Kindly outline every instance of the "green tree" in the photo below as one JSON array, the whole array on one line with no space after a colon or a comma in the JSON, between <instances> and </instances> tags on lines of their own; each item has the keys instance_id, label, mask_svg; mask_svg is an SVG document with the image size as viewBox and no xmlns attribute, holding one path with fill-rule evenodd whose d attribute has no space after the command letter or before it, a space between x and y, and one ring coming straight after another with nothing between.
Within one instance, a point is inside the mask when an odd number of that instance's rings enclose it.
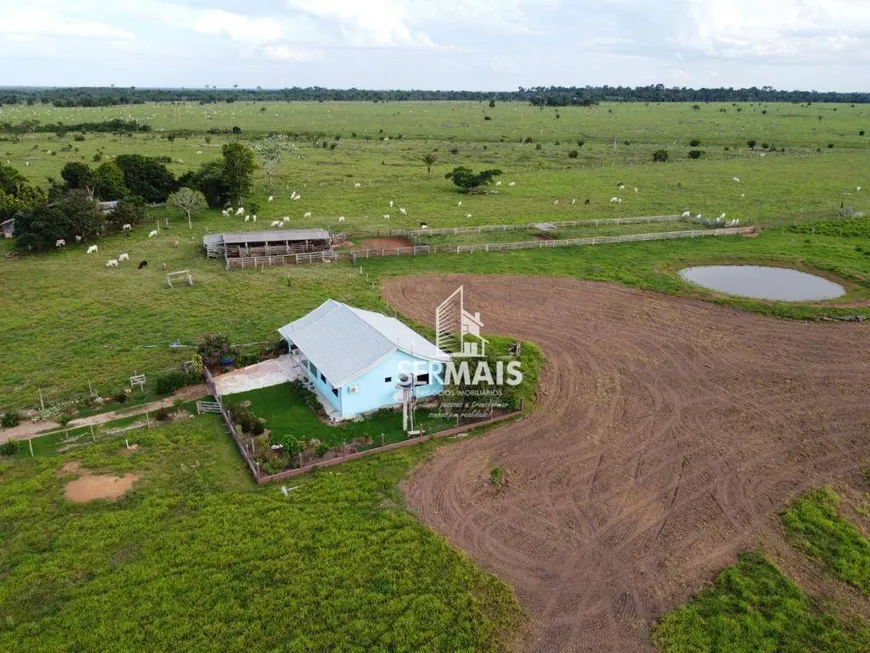
<instances>
[{"instance_id":1,"label":"green tree","mask_svg":"<svg viewBox=\"0 0 870 653\"><path fill-rule=\"evenodd\" d=\"M243 202L243 196L249 192L252 186L253 173L256 167L255 155L252 150L240 143L229 143L222 146L223 159L223 181L232 200L240 206Z\"/></svg>"},{"instance_id":2,"label":"green tree","mask_svg":"<svg viewBox=\"0 0 870 653\"><path fill-rule=\"evenodd\" d=\"M502 174L502 171L498 169L490 169L481 171L477 173L464 166L458 166L453 170L444 175L446 179L451 179L455 185L459 187L462 191L469 193L476 189L489 183L494 177Z\"/></svg>"},{"instance_id":3,"label":"green tree","mask_svg":"<svg viewBox=\"0 0 870 653\"><path fill-rule=\"evenodd\" d=\"M126 154L117 156L115 161L124 173L125 183L131 194L142 197L146 202L164 202L169 194L177 188L177 182L174 176L165 166L152 158L137 154Z\"/></svg>"},{"instance_id":4,"label":"green tree","mask_svg":"<svg viewBox=\"0 0 870 653\"><path fill-rule=\"evenodd\" d=\"M199 213L207 207L207 202L203 192L186 187L182 187L170 195L167 200L168 205L181 209L186 215L188 220L189 229L192 229L191 215L195 213Z\"/></svg>"},{"instance_id":5,"label":"green tree","mask_svg":"<svg viewBox=\"0 0 870 653\"><path fill-rule=\"evenodd\" d=\"M222 160L214 160L204 164L196 171L189 171L180 177L178 184L201 191L204 195L209 206L215 208L224 206L230 201L230 193L224 177L224 165Z\"/></svg>"},{"instance_id":6,"label":"green tree","mask_svg":"<svg viewBox=\"0 0 870 653\"><path fill-rule=\"evenodd\" d=\"M260 166L267 175L270 190L270 194L274 194L273 177L282 162L283 154L288 144L285 136L281 135L267 137L255 146L255 149Z\"/></svg>"},{"instance_id":7,"label":"green tree","mask_svg":"<svg viewBox=\"0 0 870 653\"><path fill-rule=\"evenodd\" d=\"M113 210L107 217L107 221L119 228L125 224L135 225L143 222L147 218L147 213L144 201L140 198L121 199Z\"/></svg>"},{"instance_id":8,"label":"green tree","mask_svg":"<svg viewBox=\"0 0 870 653\"><path fill-rule=\"evenodd\" d=\"M104 214L100 211L97 203L84 190L71 190L59 199L50 203L40 203L19 212L16 216L16 247L23 250L45 250L53 247L56 240L62 239L72 242L77 235L84 240L95 238L104 230L106 222Z\"/></svg>"},{"instance_id":9,"label":"green tree","mask_svg":"<svg viewBox=\"0 0 870 653\"><path fill-rule=\"evenodd\" d=\"M61 177L64 181L68 189L72 189L85 190L89 188L93 191L95 184L95 177L94 172L87 164L80 162L70 162L65 164L61 170Z\"/></svg>"},{"instance_id":10,"label":"green tree","mask_svg":"<svg viewBox=\"0 0 870 653\"><path fill-rule=\"evenodd\" d=\"M658 149L653 154L653 162L667 162L669 155L667 150L663 149Z\"/></svg>"},{"instance_id":11,"label":"green tree","mask_svg":"<svg viewBox=\"0 0 870 653\"><path fill-rule=\"evenodd\" d=\"M433 153L428 153L421 159L427 167L427 174L431 177L431 167L437 162L437 158Z\"/></svg>"},{"instance_id":12,"label":"green tree","mask_svg":"<svg viewBox=\"0 0 870 653\"><path fill-rule=\"evenodd\" d=\"M93 173L93 180L96 196L105 201L117 200L130 194L130 192L126 185L124 171L114 161L109 161L100 165Z\"/></svg>"}]
</instances>

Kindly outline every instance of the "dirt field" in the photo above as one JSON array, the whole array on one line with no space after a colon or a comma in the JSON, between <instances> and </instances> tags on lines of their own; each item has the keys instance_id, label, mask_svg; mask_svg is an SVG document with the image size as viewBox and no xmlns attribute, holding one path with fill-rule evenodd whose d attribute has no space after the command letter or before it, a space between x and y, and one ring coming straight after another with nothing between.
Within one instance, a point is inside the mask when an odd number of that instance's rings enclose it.
<instances>
[{"instance_id":1,"label":"dirt field","mask_svg":"<svg viewBox=\"0 0 870 653\"><path fill-rule=\"evenodd\" d=\"M359 249L392 249L408 247L412 247L413 243L408 239L397 237L386 237L382 238L363 239L360 244Z\"/></svg>"},{"instance_id":2,"label":"dirt field","mask_svg":"<svg viewBox=\"0 0 870 653\"><path fill-rule=\"evenodd\" d=\"M529 418L480 437L446 447L414 474L406 488L409 506L419 517L512 585L535 622L527 649L543 651L652 651L649 634L651 622L689 598L740 553L777 534L777 512L802 490L854 476L870 457L870 325L779 321L699 302L631 290L612 285L566 279L431 277L405 277L385 284L384 299L407 316L432 325L435 305L464 282L467 310L480 311L487 331L535 341L547 355L538 410ZM504 470L505 486L497 490L489 483L489 471L497 465Z\"/></svg>"},{"instance_id":3,"label":"dirt field","mask_svg":"<svg viewBox=\"0 0 870 653\"><path fill-rule=\"evenodd\" d=\"M67 483L64 492L64 498L74 503L84 503L100 499L116 500L130 490L139 477L133 474L127 474L122 477L118 477L106 475L94 475L88 470L81 467L81 463L77 461L68 461L56 474L57 478L72 474L80 475L76 479Z\"/></svg>"}]
</instances>

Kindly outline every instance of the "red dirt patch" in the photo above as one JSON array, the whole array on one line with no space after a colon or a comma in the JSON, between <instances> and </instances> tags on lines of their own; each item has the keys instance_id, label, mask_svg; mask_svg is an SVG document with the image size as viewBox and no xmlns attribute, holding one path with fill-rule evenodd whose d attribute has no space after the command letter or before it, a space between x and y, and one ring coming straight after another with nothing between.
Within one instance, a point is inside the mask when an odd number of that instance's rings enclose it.
<instances>
[{"instance_id":1,"label":"red dirt patch","mask_svg":"<svg viewBox=\"0 0 870 653\"><path fill-rule=\"evenodd\" d=\"M122 496L130 490L139 477L133 474L127 474L122 477L117 477L105 475L94 475L87 473L66 484L64 495L66 499L74 503L83 503L103 499L114 500Z\"/></svg>"},{"instance_id":2,"label":"red dirt patch","mask_svg":"<svg viewBox=\"0 0 870 653\"><path fill-rule=\"evenodd\" d=\"M361 241L360 249L392 249L408 247L412 247L413 243L407 239L398 237L386 237L382 238L365 239Z\"/></svg>"},{"instance_id":3,"label":"red dirt patch","mask_svg":"<svg viewBox=\"0 0 870 653\"><path fill-rule=\"evenodd\" d=\"M415 471L406 488L409 507L425 522L513 586L522 605L535 617L536 631L528 645L531 650L652 652L649 630L654 620L691 598L741 551L750 550L780 528L777 513L800 492L859 473L870 453L866 426L870 421L870 352L867 347L870 325L797 322L772 319L702 302L572 279L453 276L390 279L382 288L385 300L411 318L431 325L435 306L463 283L467 309L481 312L487 331L538 343L548 360L541 377L538 409L528 418L479 437L445 447ZM494 493L487 475L499 465L510 483Z\"/></svg>"}]
</instances>

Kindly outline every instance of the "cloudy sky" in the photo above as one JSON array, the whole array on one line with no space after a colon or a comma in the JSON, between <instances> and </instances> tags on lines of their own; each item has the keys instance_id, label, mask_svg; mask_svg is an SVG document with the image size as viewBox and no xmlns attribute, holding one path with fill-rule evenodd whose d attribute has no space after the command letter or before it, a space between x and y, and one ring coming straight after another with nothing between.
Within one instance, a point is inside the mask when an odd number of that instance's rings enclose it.
<instances>
[{"instance_id":1,"label":"cloudy sky","mask_svg":"<svg viewBox=\"0 0 870 653\"><path fill-rule=\"evenodd\" d=\"M243 0L0 0L0 85L91 85L201 87L205 85L278 88L292 86L505 90L538 85L581 85L753 86L866 92L870 84L870 0Z\"/></svg>"}]
</instances>

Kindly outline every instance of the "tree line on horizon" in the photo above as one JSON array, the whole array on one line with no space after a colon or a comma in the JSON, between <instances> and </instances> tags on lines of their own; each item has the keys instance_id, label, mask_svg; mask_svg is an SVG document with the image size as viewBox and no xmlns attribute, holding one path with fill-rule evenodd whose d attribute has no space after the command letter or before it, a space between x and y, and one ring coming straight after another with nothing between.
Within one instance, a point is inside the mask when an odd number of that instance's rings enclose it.
<instances>
[{"instance_id":1,"label":"tree line on horizon","mask_svg":"<svg viewBox=\"0 0 870 653\"><path fill-rule=\"evenodd\" d=\"M66 88L14 87L0 88L0 105L29 105L44 104L59 107L91 107L140 104L147 102L198 102L203 104L260 101L311 101L332 102L355 101L390 102L415 101L474 101L527 102L535 106L590 106L603 102L769 102L870 103L870 92L826 92L811 90L777 90L769 86L742 88L706 88L666 87L662 84L635 87L621 86L597 86L571 87L553 86L521 87L514 91L402 90L333 89L318 87L271 89L221 89L210 87L199 89L178 88L172 89L126 87L70 87Z\"/></svg>"}]
</instances>

